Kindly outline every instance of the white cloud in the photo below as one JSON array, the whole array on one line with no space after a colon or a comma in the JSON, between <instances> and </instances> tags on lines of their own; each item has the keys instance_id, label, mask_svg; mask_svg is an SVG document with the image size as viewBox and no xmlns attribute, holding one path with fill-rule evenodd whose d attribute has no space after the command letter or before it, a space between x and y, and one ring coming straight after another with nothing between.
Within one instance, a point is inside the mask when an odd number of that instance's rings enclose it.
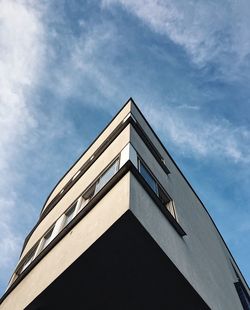
<instances>
[{"instance_id":1,"label":"white cloud","mask_svg":"<svg viewBox=\"0 0 250 310\"><path fill-rule=\"evenodd\" d=\"M2 0L0 3L0 133L0 169L1 173L0 188L1 188L0 213L1 218L0 225L0 232L1 236L0 245L0 269L1 278L6 278L7 274L17 258L17 252L21 244L20 236L15 224L17 219L23 215L23 211L18 208L20 205L13 190L14 185L21 176L14 170L15 162L19 155L18 153L27 145L30 137L37 124L36 119L32 111L32 101L30 97L35 88L40 76L40 70L43 64L44 58L44 32L42 24L40 20L40 11L35 7L35 2L29 1Z\"/></svg>"},{"instance_id":2,"label":"white cloud","mask_svg":"<svg viewBox=\"0 0 250 310\"><path fill-rule=\"evenodd\" d=\"M39 69L43 61L43 29L36 12L32 6L22 1L4 0L0 2L0 44L1 48L0 61L0 83L1 87L0 92L0 131L3 133L0 137L1 154L0 168L5 169L13 153L17 142L20 146L28 131L36 126L36 122L31 109L28 104L28 97L34 88L39 77Z\"/></svg>"},{"instance_id":3,"label":"white cloud","mask_svg":"<svg viewBox=\"0 0 250 310\"><path fill-rule=\"evenodd\" d=\"M114 83L114 76L120 72L119 68L113 68L112 59L119 41L116 30L113 24L107 21L97 23L88 27L81 20L82 30L79 36L72 34L67 37L67 42L71 43L65 47L63 59L59 66L56 65L49 73L53 80L52 87L57 96L66 99L82 96L94 105L107 109L111 109L110 101L102 102L97 102L96 97L100 96L108 99L117 97L121 79L117 79ZM59 44L66 39L61 33L57 33L54 44Z\"/></svg>"},{"instance_id":4,"label":"white cloud","mask_svg":"<svg viewBox=\"0 0 250 310\"><path fill-rule=\"evenodd\" d=\"M0 251L1 255L0 266L0 270L9 269L9 265L13 263L13 257L18 257L18 250L20 250L21 239L19 235L13 230L13 219L15 216L15 204L14 199L10 199L0 198L0 212L1 216L0 227L1 234Z\"/></svg>"},{"instance_id":5,"label":"white cloud","mask_svg":"<svg viewBox=\"0 0 250 310\"><path fill-rule=\"evenodd\" d=\"M122 69L113 66L112 59L116 49L119 45L119 34L112 23L108 22L103 22L92 25L90 30L83 22L84 28L80 36L75 37L73 34L66 39L71 42L67 48L67 57L61 65L55 68L53 79L53 88L57 95L66 98L82 95L89 98L86 104L98 104L91 93L87 91L85 84L88 83L98 91L107 101L98 103L100 107L110 110L113 108L111 104L114 97L119 97L127 87L133 89L128 83L123 88L121 82L125 80L122 75ZM236 162L249 162L250 158L250 154L248 150L250 145L250 133L248 129L243 127L236 127L225 119L218 119L202 118L198 113L201 109L199 105L183 104L169 108L167 104L161 107L157 105L157 108L146 104L148 100L144 100L144 95L138 97L138 103L144 105L144 109L150 117L150 119L163 134L182 151L193 155L211 157L220 157L227 158ZM166 2L142 1L125 1L121 2L126 6L133 7L137 13L142 9L143 14L146 12L153 14L153 19L159 20L162 13L166 8L160 9ZM104 58L109 52L110 58ZM175 21L174 13L170 14ZM157 10L153 10L156 4ZM199 41L204 33L201 34ZM199 45L195 45L197 49ZM164 119L161 115L165 115ZM176 10L173 11L177 14Z\"/></svg>"},{"instance_id":6,"label":"white cloud","mask_svg":"<svg viewBox=\"0 0 250 310\"><path fill-rule=\"evenodd\" d=\"M165 35L175 43L183 47L196 65L203 67L210 63L214 63L221 76L230 80L235 79L235 74L242 75L247 63L249 68L250 42L250 33L248 30L250 26L250 11L248 8L249 4L247 0L237 1L190 1L182 0L178 1L168 0L103 0L102 2L105 8L112 4L119 4L134 14L156 32Z\"/></svg>"},{"instance_id":7,"label":"white cloud","mask_svg":"<svg viewBox=\"0 0 250 310\"><path fill-rule=\"evenodd\" d=\"M226 81L239 80L246 82L249 78L250 69L249 65L250 61L250 13L247 0L237 1L196 1L148 0L103 0L102 4L105 9L113 5L120 5L128 11L135 15L155 32L166 36L176 44L184 48L193 63L200 68L215 68L216 72L215 78L221 78ZM156 128L181 150L187 154L218 158L227 158L235 162L250 163L250 132L248 128L234 124L224 118L206 117L201 116L201 106L188 103L169 108L167 104L163 107L147 106L147 111ZM212 76L208 74L209 81Z\"/></svg>"},{"instance_id":8,"label":"white cloud","mask_svg":"<svg viewBox=\"0 0 250 310\"><path fill-rule=\"evenodd\" d=\"M227 158L235 162L242 163L250 163L250 131L243 127L236 127L228 121L224 119L212 119L208 121L194 115L194 111L191 113L182 113L177 109L171 109L166 106L158 107L157 108L149 106L146 110L147 115L150 115L150 120L166 139L173 143L186 155L219 158Z\"/></svg>"},{"instance_id":9,"label":"white cloud","mask_svg":"<svg viewBox=\"0 0 250 310\"><path fill-rule=\"evenodd\" d=\"M200 110L200 107L197 105L192 105L184 104L180 104L182 105L178 105L177 108L178 109L180 109L183 110L181 109L186 110Z\"/></svg>"}]
</instances>

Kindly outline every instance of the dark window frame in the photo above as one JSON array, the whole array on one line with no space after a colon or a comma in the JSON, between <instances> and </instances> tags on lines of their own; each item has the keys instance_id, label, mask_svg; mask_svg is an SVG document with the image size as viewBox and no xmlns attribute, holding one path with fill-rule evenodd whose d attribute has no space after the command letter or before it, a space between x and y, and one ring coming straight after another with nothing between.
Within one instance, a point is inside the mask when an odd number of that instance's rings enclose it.
<instances>
[{"instance_id":1,"label":"dark window frame","mask_svg":"<svg viewBox=\"0 0 250 310\"><path fill-rule=\"evenodd\" d=\"M159 188L158 183L156 179L151 171L142 159L141 159L138 155L137 160L138 169L140 173L151 188L156 194L159 198ZM152 186L152 183L148 181L150 177L153 182L154 182L154 186ZM147 175L146 177L144 173L143 174L143 169Z\"/></svg>"},{"instance_id":2,"label":"dark window frame","mask_svg":"<svg viewBox=\"0 0 250 310\"><path fill-rule=\"evenodd\" d=\"M138 151L137 153L137 168L139 172L149 186L167 210L176 221L178 221L176 209L174 202L174 201L169 195L163 187L159 181L154 175L148 166L143 159L139 156ZM156 185L156 189L158 189L155 191L147 180L141 172L141 165L143 166L147 173L154 181ZM169 206L168 208L168 205L169 203L172 203L171 207L172 211L171 213Z\"/></svg>"}]
</instances>

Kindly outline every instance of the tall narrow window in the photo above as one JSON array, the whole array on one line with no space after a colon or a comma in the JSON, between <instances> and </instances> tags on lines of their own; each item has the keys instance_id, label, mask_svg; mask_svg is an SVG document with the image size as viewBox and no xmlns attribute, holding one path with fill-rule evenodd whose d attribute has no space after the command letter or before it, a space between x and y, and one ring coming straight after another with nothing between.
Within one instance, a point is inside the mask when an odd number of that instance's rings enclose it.
<instances>
[{"instance_id":1,"label":"tall narrow window","mask_svg":"<svg viewBox=\"0 0 250 310\"><path fill-rule=\"evenodd\" d=\"M138 162L139 164L139 171L140 173L148 184L157 195L158 195L158 187L156 182L154 178L150 172L147 168L142 162L139 158Z\"/></svg>"}]
</instances>

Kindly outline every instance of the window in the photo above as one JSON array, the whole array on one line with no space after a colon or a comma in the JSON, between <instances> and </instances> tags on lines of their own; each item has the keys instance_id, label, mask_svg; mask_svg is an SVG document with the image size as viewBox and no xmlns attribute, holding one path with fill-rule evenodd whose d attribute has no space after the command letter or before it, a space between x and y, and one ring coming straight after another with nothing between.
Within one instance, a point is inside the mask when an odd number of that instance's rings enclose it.
<instances>
[{"instance_id":1,"label":"window","mask_svg":"<svg viewBox=\"0 0 250 310\"><path fill-rule=\"evenodd\" d=\"M167 206L171 200L170 198L160 186L158 186L158 191L159 195L158 196L163 204Z\"/></svg>"},{"instance_id":2,"label":"window","mask_svg":"<svg viewBox=\"0 0 250 310\"><path fill-rule=\"evenodd\" d=\"M33 260L34 258L36 249L33 249L29 255L27 257L22 267L21 268L20 273L24 271L30 264Z\"/></svg>"},{"instance_id":3,"label":"window","mask_svg":"<svg viewBox=\"0 0 250 310\"><path fill-rule=\"evenodd\" d=\"M159 195L159 197L161 201L165 206L172 216L176 219L177 219L176 214L174 202L164 190L158 185Z\"/></svg>"},{"instance_id":4,"label":"window","mask_svg":"<svg viewBox=\"0 0 250 310\"><path fill-rule=\"evenodd\" d=\"M153 176L150 171L142 161L139 157L138 160L138 165L139 171L140 173L148 184L156 194L163 204L174 218L177 219L176 214L174 202L170 197L158 183Z\"/></svg>"},{"instance_id":5,"label":"window","mask_svg":"<svg viewBox=\"0 0 250 310\"><path fill-rule=\"evenodd\" d=\"M52 239L52 235L54 227L54 225L44 236L42 242L41 248L40 251L41 251L49 244Z\"/></svg>"},{"instance_id":6,"label":"window","mask_svg":"<svg viewBox=\"0 0 250 310\"><path fill-rule=\"evenodd\" d=\"M63 227L64 225L64 227L73 219L75 210L76 208L76 202L74 205L65 212L65 219Z\"/></svg>"},{"instance_id":7,"label":"window","mask_svg":"<svg viewBox=\"0 0 250 310\"><path fill-rule=\"evenodd\" d=\"M139 158L138 162L139 164L139 171L140 173L148 184L153 190L158 196L158 188L157 184L155 180L150 172L142 162Z\"/></svg>"},{"instance_id":8,"label":"window","mask_svg":"<svg viewBox=\"0 0 250 310\"><path fill-rule=\"evenodd\" d=\"M74 180L81 172L81 170L80 170L73 176L72 180Z\"/></svg>"},{"instance_id":9,"label":"window","mask_svg":"<svg viewBox=\"0 0 250 310\"><path fill-rule=\"evenodd\" d=\"M175 205L173 200L170 200L166 205L166 207L171 214L176 220L177 218L175 209Z\"/></svg>"},{"instance_id":10,"label":"window","mask_svg":"<svg viewBox=\"0 0 250 310\"><path fill-rule=\"evenodd\" d=\"M92 184L84 193L83 196L82 196L84 200L88 202L94 195L95 191L96 183Z\"/></svg>"},{"instance_id":11,"label":"window","mask_svg":"<svg viewBox=\"0 0 250 310\"><path fill-rule=\"evenodd\" d=\"M239 280L235 283L234 284L244 310L250 310L250 297L247 291L239 277L239 276L234 266L232 265L233 268L238 279Z\"/></svg>"},{"instance_id":12,"label":"window","mask_svg":"<svg viewBox=\"0 0 250 310\"><path fill-rule=\"evenodd\" d=\"M90 199L85 199L83 194L82 199L82 201L80 205L80 207L78 211L79 213L81 209L82 210L88 203Z\"/></svg>"},{"instance_id":13,"label":"window","mask_svg":"<svg viewBox=\"0 0 250 310\"><path fill-rule=\"evenodd\" d=\"M96 193L102 189L104 185L108 182L119 169L119 157L109 165L99 177L96 182L95 182L86 190L82 196L83 200L81 208L83 208ZM39 248L36 247L27 257L19 272L20 273L28 267L35 257L36 249L38 253L44 250L54 237L57 230L57 234L62 228L59 231L56 225L57 221L42 238L38 246ZM75 212L78 200L65 212L65 216L60 225L60 227L64 227L74 218ZM73 180L80 174L81 170L79 170L72 179ZM65 189L63 188L59 194L63 193ZM54 231L55 228L55 233Z\"/></svg>"},{"instance_id":14,"label":"window","mask_svg":"<svg viewBox=\"0 0 250 310\"><path fill-rule=\"evenodd\" d=\"M82 204L81 209L91 200L94 195L98 193L113 176L118 170L119 168L119 159L116 159L99 177L93 184L92 183L83 194L82 196L83 200Z\"/></svg>"},{"instance_id":15,"label":"window","mask_svg":"<svg viewBox=\"0 0 250 310\"><path fill-rule=\"evenodd\" d=\"M107 183L118 170L118 168L119 160L116 160L115 162L108 167L100 177L97 182L96 185L95 190L95 194Z\"/></svg>"},{"instance_id":16,"label":"window","mask_svg":"<svg viewBox=\"0 0 250 310\"><path fill-rule=\"evenodd\" d=\"M235 283L235 286L240 299L244 310L250 310L250 297L247 292L242 282L239 279L239 281Z\"/></svg>"}]
</instances>

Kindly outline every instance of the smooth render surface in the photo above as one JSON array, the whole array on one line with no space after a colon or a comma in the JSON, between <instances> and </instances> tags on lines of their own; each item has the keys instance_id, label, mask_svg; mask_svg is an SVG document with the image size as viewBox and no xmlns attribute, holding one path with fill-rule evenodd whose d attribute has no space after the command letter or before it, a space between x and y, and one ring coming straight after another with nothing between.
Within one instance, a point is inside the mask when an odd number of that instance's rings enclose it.
<instances>
[{"instance_id":1,"label":"smooth render surface","mask_svg":"<svg viewBox=\"0 0 250 310\"><path fill-rule=\"evenodd\" d=\"M23 309L39 294L49 285L67 268L117 220L129 209L129 174L127 174L112 189L68 234L35 266L15 289L7 297L0 306L0 310L18 310Z\"/></svg>"},{"instance_id":2,"label":"smooth render surface","mask_svg":"<svg viewBox=\"0 0 250 310\"><path fill-rule=\"evenodd\" d=\"M115 223L81 256L25 309L29 310L66 309L89 309L128 310L141 309L146 310L159 309L167 309L176 310L181 309L206 310L210 309L172 263L131 212L128 211Z\"/></svg>"},{"instance_id":3,"label":"smooth render surface","mask_svg":"<svg viewBox=\"0 0 250 310\"><path fill-rule=\"evenodd\" d=\"M130 194L131 199L130 204L131 210L136 217L170 259L210 307L217 310L243 310L234 286L235 278L219 242L205 216L197 223L197 217L193 217L193 225L186 226L184 220L179 223L186 229L187 236L181 238L164 216L135 178L132 176ZM177 203L177 211L184 206ZM187 214L190 211L186 202L185 206Z\"/></svg>"}]
</instances>

